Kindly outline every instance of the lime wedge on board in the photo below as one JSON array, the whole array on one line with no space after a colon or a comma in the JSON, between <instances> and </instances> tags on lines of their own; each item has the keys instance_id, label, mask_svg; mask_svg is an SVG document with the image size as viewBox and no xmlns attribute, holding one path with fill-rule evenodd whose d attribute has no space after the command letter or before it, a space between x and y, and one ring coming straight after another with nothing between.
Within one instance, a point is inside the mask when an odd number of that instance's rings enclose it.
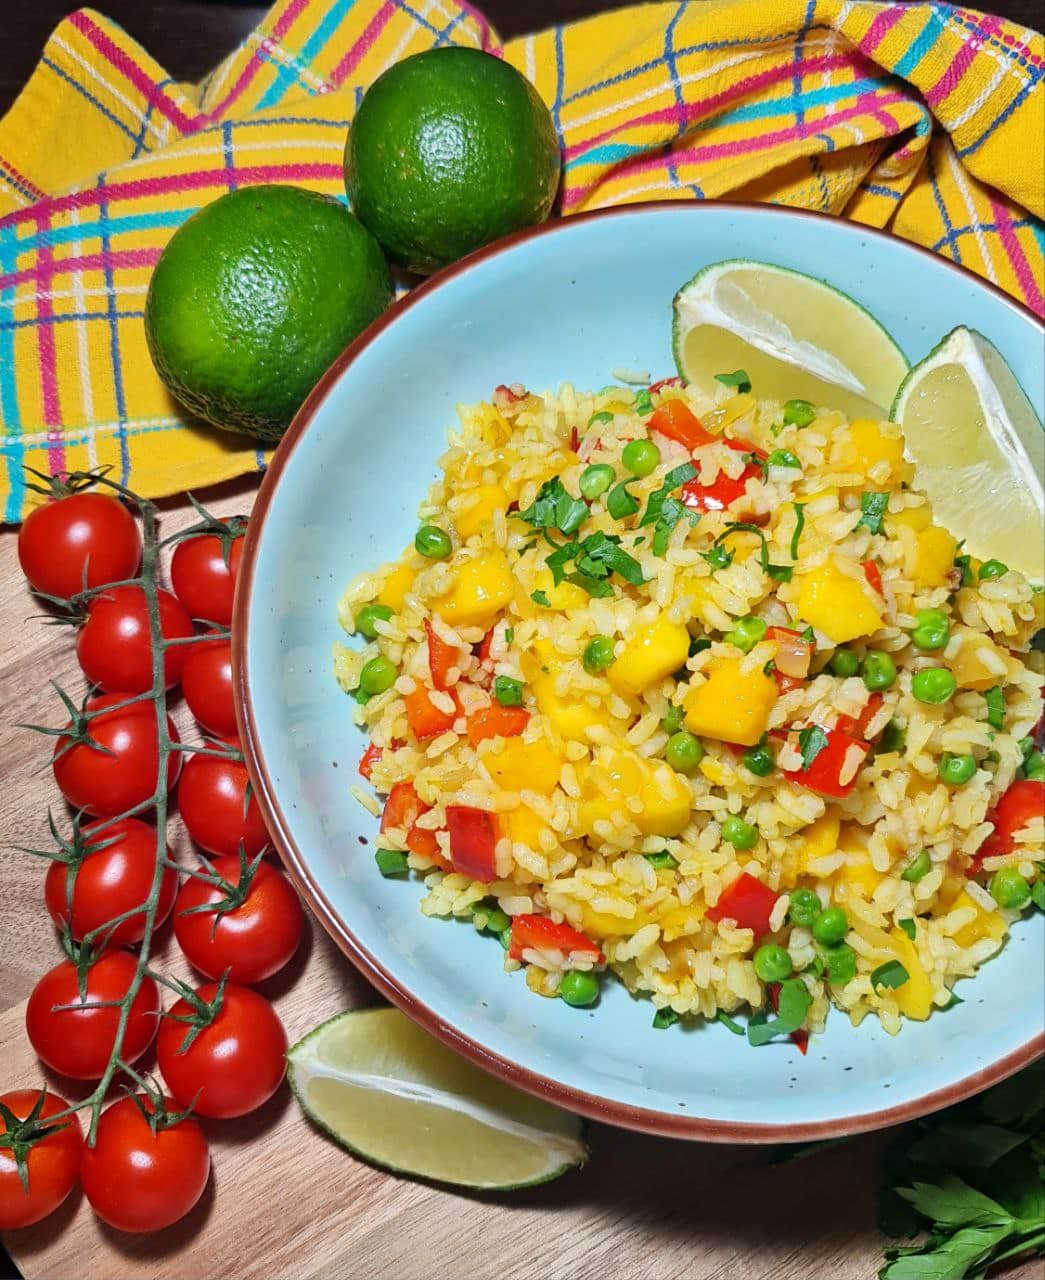
<instances>
[{"instance_id":1,"label":"lime wedge on board","mask_svg":"<svg viewBox=\"0 0 1045 1280\"><path fill-rule=\"evenodd\" d=\"M547 1182L587 1159L580 1118L507 1086L451 1052L394 1008L345 1012L323 1023L288 1051L288 1080L304 1112L336 1141L364 1159L394 1172L473 1188L506 1190Z\"/></svg>"},{"instance_id":2,"label":"lime wedge on board","mask_svg":"<svg viewBox=\"0 0 1045 1280\"><path fill-rule=\"evenodd\" d=\"M930 496L937 519L965 542L965 549L979 559L997 558L1039 584L1045 577L1045 432L1028 398L998 350L977 331L958 326L905 377L896 397L890 416L903 426L908 451L916 466L916 484Z\"/></svg>"},{"instance_id":3,"label":"lime wedge on board","mask_svg":"<svg viewBox=\"0 0 1045 1280\"><path fill-rule=\"evenodd\" d=\"M713 394L716 374L746 369L757 399L801 399L843 411L847 416L884 418L910 365L901 350L873 316L851 298L816 278L768 263L734 258L705 267L677 292L674 300L673 349L678 371L706 395Z\"/></svg>"}]
</instances>

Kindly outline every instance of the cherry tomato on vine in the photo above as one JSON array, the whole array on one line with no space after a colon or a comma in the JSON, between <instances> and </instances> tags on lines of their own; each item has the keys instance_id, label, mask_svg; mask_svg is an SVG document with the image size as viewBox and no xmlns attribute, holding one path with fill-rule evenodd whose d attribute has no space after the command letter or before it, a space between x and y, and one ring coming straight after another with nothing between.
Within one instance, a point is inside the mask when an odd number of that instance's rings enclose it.
<instances>
[{"instance_id":1,"label":"cherry tomato on vine","mask_svg":"<svg viewBox=\"0 0 1045 1280\"><path fill-rule=\"evenodd\" d=\"M136 520L118 499L101 493L83 492L68 495L33 509L22 524L18 539L18 553L22 570L34 590L62 598L70 598L83 589L86 569L86 586L92 587L133 577L139 565L143 546Z\"/></svg>"},{"instance_id":2,"label":"cherry tomato on vine","mask_svg":"<svg viewBox=\"0 0 1045 1280\"><path fill-rule=\"evenodd\" d=\"M201 754L191 754L184 766L178 793L179 809L186 828L192 839L207 852L217 855L236 855L241 846L248 857L258 854L270 841L255 797L247 799L248 775L244 764L236 760Z\"/></svg>"},{"instance_id":3,"label":"cherry tomato on vine","mask_svg":"<svg viewBox=\"0 0 1045 1280\"><path fill-rule=\"evenodd\" d=\"M137 958L125 949L105 951L87 970L86 989L81 1000L76 967L66 959L40 977L29 998L26 1010L26 1029L32 1046L43 1063L58 1073L77 1079L100 1079L108 1063L115 1041L120 1012L116 1006L88 1007L97 1002L119 1002L126 996L137 970ZM139 1058L154 1038L160 1005L158 989L152 977L144 976L132 1003L120 1055L128 1064Z\"/></svg>"},{"instance_id":4,"label":"cherry tomato on vine","mask_svg":"<svg viewBox=\"0 0 1045 1280\"><path fill-rule=\"evenodd\" d=\"M235 584L245 539L241 535L231 540L227 564L220 537L209 534L202 534L177 543L171 562L171 580L175 593L192 618L213 622L226 626L231 625Z\"/></svg>"},{"instance_id":5,"label":"cherry tomato on vine","mask_svg":"<svg viewBox=\"0 0 1045 1280\"><path fill-rule=\"evenodd\" d=\"M70 735L57 738L52 764L55 779L63 795L72 806L95 816L115 816L149 800L155 792L159 761L156 708L153 702L145 700L118 707L133 695L116 692L89 699L86 710L102 712L86 723L90 739L106 750L98 750L85 741L74 741ZM173 750L168 757L167 778L168 789L175 784L181 764L181 753ZM168 716L166 729L172 742L179 742L176 729Z\"/></svg>"},{"instance_id":6,"label":"cherry tomato on vine","mask_svg":"<svg viewBox=\"0 0 1045 1280\"><path fill-rule=\"evenodd\" d=\"M97 1216L117 1230L137 1233L159 1231L180 1219L196 1205L209 1179L210 1157L207 1142L199 1125L191 1118L172 1119L168 1115L157 1121L155 1133L142 1112L155 1115L155 1105L147 1096L125 1097L108 1107L99 1120L94 1147L85 1147L81 1164L81 1175L84 1191ZM175 1104L164 1099L165 1111L174 1112Z\"/></svg>"},{"instance_id":7,"label":"cherry tomato on vine","mask_svg":"<svg viewBox=\"0 0 1045 1280\"><path fill-rule=\"evenodd\" d=\"M198 1013L186 999L178 1000L161 1020L157 1042L157 1062L172 1096L184 1107L191 1104L198 1115L219 1118L234 1118L256 1110L275 1093L283 1079L288 1041L283 1025L269 1001L249 988L229 982L222 991L217 1012L197 1032L186 1050L181 1049L192 1026L175 1018L209 1017ZM203 1005L210 1006L218 994L219 984L208 982L194 992Z\"/></svg>"},{"instance_id":8,"label":"cherry tomato on vine","mask_svg":"<svg viewBox=\"0 0 1045 1280\"><path fill-rule=\"evenodd\" d=\"M193 876L187 877L175 900L174 931L178 944L191 963L206 976L217 980L227 971L232 982L249 984L258 982L277 972L290 960L299 945L304 925L302 909L296 893L283 874L263 861L258 864L244 893L241 884L241 864L238 858L226 857L213 860L213 871L233 889L231 908L221 913L216 909L230 898L223 888ZM194 909L214 905L215 911Z\"/></svg>"},{"instance_id":9,"label":"cherry tomato on vine","mask_svg":"<svg viewBox=\"0 0 1045 1280\"><path fill-rule=\"evenodd\" d=\"M146 902L152 889L157 861L157 831L152 826L133 817L113 822L98 821L82 827L83 844L87 851L75 872L72 891L71 934L78 941L100 929L111 920ZM56 859L49 867L45 879L45 901L51 917L59 927L70 920L69 899L69 865ZM107 936L97 932L93 940L98 943L131 945L140 941L144 932L144 914L139 913L120 922ZM177 888L177 876L171 868L163 871L155 919L157 926L170 914Z\"/></svg>"},{"instance_id":10,"label":"cherry tomato on vine","mask_svg":"<svg viewBox=\"0 0 1045 1280\"><path fill-rule=\"evenodd\" d=\"M80 1123L74 1114L49 1127L46 1123L49 1117L66 1110L69 1104L57 1094L25 1088L0 1094L0 1135L7 1135L7 1141L0 1141L0 1230L16 1229L38 1222L55 1210L66 1198L77 1181L83 1145ZM23 1186L19 1171L20 1162L27 1179L27 1186Z\"/></svg>"},{"instance_id":11,"label":"cherry tomato on vine","mask_svg":"<svg viewBox=\"0 0 1045 1280\"><path fill-rule=\"evenodd\" d=\"M210 733L226 739L233 738L238 734L233 697L233 679L230 641L224 637L210 641L203 641L192 644L181 675L182 688L188 708L202 727Z\"/></svg>"},{"instance_id":12,"label":"cherry tomato on vine","mask_svg":"<svg viewBox=\"0 0 1045 1280\"><path fill-rule=\"evenodd\" d=\"M76 646L78 662L89 681L106 691L123 690L132 693L147 692L153 685L153 653L146 594L140 586L122 586L93 597L88 605L86 619L78 634ZM170 592L158 588L157 599L161 632L166 640L183 639L194 634L192 621L180 603ZM179 681L191 645L180 644L166 650L163 657L165 686L169 689Z\"/></svg>"}]
</instances>

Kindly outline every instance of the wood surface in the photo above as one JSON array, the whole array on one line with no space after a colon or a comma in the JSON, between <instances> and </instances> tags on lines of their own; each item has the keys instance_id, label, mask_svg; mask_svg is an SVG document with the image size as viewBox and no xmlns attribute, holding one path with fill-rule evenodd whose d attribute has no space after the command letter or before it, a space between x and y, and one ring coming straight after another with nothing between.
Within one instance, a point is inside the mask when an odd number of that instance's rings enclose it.
<instances>
[{"instance_id":1,"label":"wood surface","mask_svg":"<svg viewBox=\"0 0 1045 1280\"><path fill-rule=\"evenodd\" d=\"M231 0L91 0L91 6L123 25L178 80L196 80L206 73L258 23L270 6ZM0 113L7 108L31 71L51 30L64 15L76 7L76 0L2 0L3 32L0 48ZM629 0L477 0L480 7L503 37L507 38L622 6ZM1045 27L1045 0L980 0L972 7L986 9L1039 30Z\"/></svg>"},{"instance_id":2,"label":"wood surface","mask_svg":"<svg viewBox=\"0 0 1045 1280\"><path fill-rule=\"evenodd\" d=\"M128 1237L99 1224L78 1192L45 1223L3 1237L7 1250L27 1280L432 1280L834 1280L873 1280L882 1259L873 1215L883 1134L865 1136L796 1162L769 1164L769 1149L684 1143L591 1125L592 1158L586 1167L542 1188L504 1196L464 1194L392 1178L348 1156L306 1124L285 1087L252 1117L230 1122L204 1121L213 1149L213 1177L201 1203L185 1220L155 1237ZM51 678L76 694L80 688L69 629L41 625L17 566L15 533L0 532L0 1006L0 1089L37 1086L45 1076L24 1037L24 999L37 977L60 957L42 902L43 863L10 846L43 846L47 805L65 814L48 765L48 744L15 722L58 723ZM260 988L274 999L292 1042L335 1012L380 1002L313 920L305 945L289 967ZM248 511L256 482L248 479L201 496L217 514ZM179 499L163 503L165 531L190 521L188 504ZM172 973L180 971L168 923L160 934ZM1040 1265L1029 1263L1008 1273L1011 1280L1040 1277ZM192 855L174 820L171 839L179 858ZM74 1083L55 1078L49 1083L65 1096L83 1096ZM190 722L181 706L174 713L183 734Z\"/></svg>"}]
</instances>

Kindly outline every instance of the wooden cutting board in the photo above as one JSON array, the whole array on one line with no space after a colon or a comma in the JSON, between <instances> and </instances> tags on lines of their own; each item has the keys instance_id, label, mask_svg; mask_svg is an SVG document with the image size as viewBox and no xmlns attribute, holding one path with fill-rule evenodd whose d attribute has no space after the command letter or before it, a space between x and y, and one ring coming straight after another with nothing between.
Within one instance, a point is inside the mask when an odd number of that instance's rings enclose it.
<instances>
[{"instance_id":1,"label":"wooden cutting board","mask_svg":"<svg viewBox=\"0 0 1045 1280\"><path fill-rule=\"evenodd\" d=\"M881 1241L873 1224L882 1135L865 1136L796 1163L769 1164L767 1149L683 1143L592 1125L590 1164L552 1184L511 1195L466 1194L396 1179L351 1158L304 1122L285 1087L262 1110L235 1122L204 1121L213 1150L213 1176L201 1202L182 1222L155 1236L126 1236L100 1224L78 1191L43 1224L3 1236L3 1243L27 1280L273 1280L366 1280L389 1276L401 1280L589 1280L872 1280L881 1264ZM56 723L56 700L47 683L54 678L73 691L80 689L69 631L39 624L17 565L15 535L7 530L0 535L0 953L0 1090L38 1085L45 1076L24 1035L24 999L38 976L59 958L55 938L42 905L40 861L12 850L11 845L43 845L47 805L59 805L43 742L14 722ZM292 1041L337 1011L379 1003L379 998L315 924L295 961L261 989L274 1000ZM242 482L203 497L218 515L249 509L255 486ZM190 522L185 501L164 502L166 531ZM172 971L183 973L167 926L161 935ZM1032 1261L1008 1273L1009 1280L1031 1280L1041 1268ZM56 1077L48 1083L69 1097L76 1087Z\"/></svg>"}]
</instances>

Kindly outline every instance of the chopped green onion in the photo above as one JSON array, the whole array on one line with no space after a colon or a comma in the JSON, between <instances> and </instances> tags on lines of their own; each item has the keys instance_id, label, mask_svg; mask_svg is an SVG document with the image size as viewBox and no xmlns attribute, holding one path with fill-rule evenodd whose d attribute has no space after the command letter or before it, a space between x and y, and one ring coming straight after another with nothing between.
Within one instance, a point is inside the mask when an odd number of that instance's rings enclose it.
<instances>
[{"instance_id":1,"label":"chopped green onion","mask_svg":"<svg viewBox=\"0 0 1045 1280\"><path fill-rule=\"evenodd\" d=\"M916 921L912 918L905 918L897 921L898 926L912 942L916 937Z\"/></svg>"},{"instance_id":2,"label":"chopped green onion","mask_svg":"<svg viewBox=\"0 0 1045 1280\"><path fill-rule=\"evenodd\" d=\"M544 607L550 607L550 602L546 593L542 590L536 590L531 593L530 597L533 602Z\"/></svg>"},{"instance_id":3,"label":"chopped green onion","mask_svg":"<svg viewBox=\"0 0 1045 1280\"><path fill-rule=\"evenodd\" d=\"M666 850L643 855L647 860L656 870L675 870L679 866L678 861Z\"/></svg>"}]
</instances>

